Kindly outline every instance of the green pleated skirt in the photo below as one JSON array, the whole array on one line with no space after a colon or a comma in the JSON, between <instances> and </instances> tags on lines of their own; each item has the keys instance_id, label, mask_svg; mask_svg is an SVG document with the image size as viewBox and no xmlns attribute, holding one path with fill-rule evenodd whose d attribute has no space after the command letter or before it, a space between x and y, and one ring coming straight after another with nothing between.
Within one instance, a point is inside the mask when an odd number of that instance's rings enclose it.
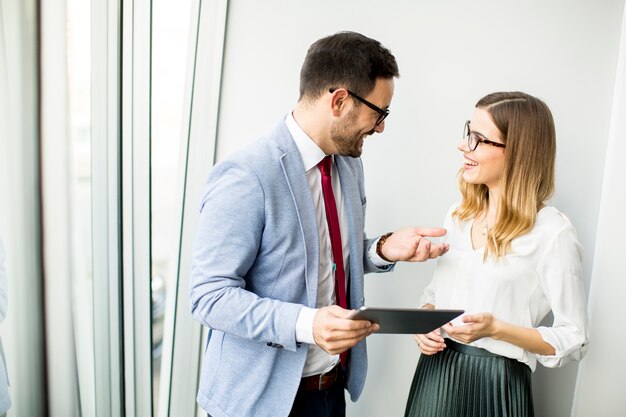
<instances>
[{"instance_id":1,"label":"green pleated skirt","mask_svg":"<svg viewBox=\"0 0 626 417\"><path fill-rule=\"evenodd\" d=\"M497 355L480 348L461 344L446 338L447 349L434 355L421 355L416 370L409 395L404 417L534 417L531 383L531 371L528 366L516 360Z\"/></svg>"}]
</instances>

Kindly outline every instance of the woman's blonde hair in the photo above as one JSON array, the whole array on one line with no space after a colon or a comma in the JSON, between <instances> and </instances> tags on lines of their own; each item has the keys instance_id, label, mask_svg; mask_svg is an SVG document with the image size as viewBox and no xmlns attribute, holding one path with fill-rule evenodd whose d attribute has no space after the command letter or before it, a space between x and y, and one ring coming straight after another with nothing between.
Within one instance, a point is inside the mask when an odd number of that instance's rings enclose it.
<instances>
[{"instance_id":1,"label":"woman's blonde hair","mask_svg":"<svg viewBox=\"0 0 626 417\"><path fill-rule=\"evenodd\" d=\"M492 253L497 260L510 251L512 240L530 231L534 225L538 210L554 192L554 171L556 151L556 136L553 118L549 109L543 101L522 92L497 92L488 95L479 100L475 107L486 111L500 132L501 140L506 144L504 170L500 181L500 199L495 225L488 231L484 260ZM461 205L453 212L453 217L464 221L475 218L487 210L488 202L488 188L483 184L468 184L460 175L459 186L463 197Z\"/></svg>"}]
</instances>

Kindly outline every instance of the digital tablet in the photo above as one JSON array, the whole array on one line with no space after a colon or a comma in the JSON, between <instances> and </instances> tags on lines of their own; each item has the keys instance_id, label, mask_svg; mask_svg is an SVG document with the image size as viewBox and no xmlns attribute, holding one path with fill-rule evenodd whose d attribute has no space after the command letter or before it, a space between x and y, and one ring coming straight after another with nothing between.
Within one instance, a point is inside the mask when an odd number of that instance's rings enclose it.
<instances>
[{"instance_id":1,"label":"digital tablet","mask_svg":"<svg viewBox=\"0 0 626 417\"><path fill-rule=\"evenodd\" d=\"M464 313L464 310L442 309L407 309L385 308L362 307L358 310L355 310L354 314L349 318L359 320L366 320L380 325L380 330L375 333L390 334L425 334L444 325Z\"/></svg>"}]
</instances>

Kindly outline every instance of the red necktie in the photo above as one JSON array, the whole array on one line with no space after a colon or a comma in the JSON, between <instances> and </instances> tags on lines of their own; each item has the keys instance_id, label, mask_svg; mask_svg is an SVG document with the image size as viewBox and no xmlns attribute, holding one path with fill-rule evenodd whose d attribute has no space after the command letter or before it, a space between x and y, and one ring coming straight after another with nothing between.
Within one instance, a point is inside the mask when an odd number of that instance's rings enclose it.
<instances>
[{"instance_id":1,"label":"red necktie","mask_svg":"<svg viewBox=\"0 0 626 417\"><path fill-rule=\"evenodd\" d=\"M327 222L330 236L332 252L334 262L336 303L343 308L347 308L346 289L345 273L343 260L342 245L340 229L337 208L332 186L331 177L332 156L327 156L317 165L321 173L321 181L326 211ZM346 365L347 351L340 355L342 365Z\"/></svg>"}]
</instances>

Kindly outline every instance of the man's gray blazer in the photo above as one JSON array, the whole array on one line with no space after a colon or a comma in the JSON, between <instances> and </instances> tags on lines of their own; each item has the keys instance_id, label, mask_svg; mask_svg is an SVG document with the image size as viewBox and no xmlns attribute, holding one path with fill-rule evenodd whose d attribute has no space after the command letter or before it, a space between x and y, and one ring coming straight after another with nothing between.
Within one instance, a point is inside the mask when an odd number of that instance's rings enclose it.
<instances>
[{"instance_id":1,"label":"man's gray blazer","mask_svg":"<svg viewBox=\"0 0 626 417\"><path fill-rule=\"evenodd\" d=\"M213 417L288 416L299 385L309 345L296 343L295 326L301 306L316 307L319 255L319 242L314 205L300 154L285 124L282 120L274 132L214 166L210 173L202 201L198 231L193 251L190 297L192 316L210 328L197 401ZM359 158L336 157L348 222L350 257L349 301L351 309L364 305L364 273L390 270L376 267L366 254L372 241L365 240L364 221L366 202L362 164ZM365 340L351 350L347 376L347 387L353 401L358 398L363 388L367 367Z\"/></svg>"}]
</instances>

